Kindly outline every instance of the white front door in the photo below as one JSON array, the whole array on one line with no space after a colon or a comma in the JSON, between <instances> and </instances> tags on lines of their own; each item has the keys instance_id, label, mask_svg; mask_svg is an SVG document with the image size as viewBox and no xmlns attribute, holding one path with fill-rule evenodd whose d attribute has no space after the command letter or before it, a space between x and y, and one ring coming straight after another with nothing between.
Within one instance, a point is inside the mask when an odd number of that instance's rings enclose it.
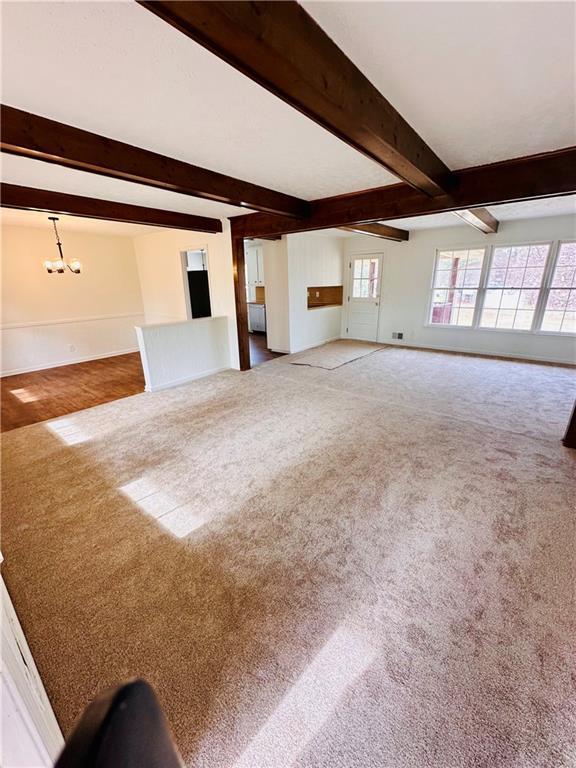
<instances>
[{"instance_id":1,"label":"white front door","mask_svg":"<svg viewBox=\"0 0 576 768\"><path fill-rule=\"evenodd\" d=\"M364 254L351 257L349 265L348 295L347 300L347 328L346 337L370 341L377 341L382 265L382 254Z\"/></svg>"}]
</instances>

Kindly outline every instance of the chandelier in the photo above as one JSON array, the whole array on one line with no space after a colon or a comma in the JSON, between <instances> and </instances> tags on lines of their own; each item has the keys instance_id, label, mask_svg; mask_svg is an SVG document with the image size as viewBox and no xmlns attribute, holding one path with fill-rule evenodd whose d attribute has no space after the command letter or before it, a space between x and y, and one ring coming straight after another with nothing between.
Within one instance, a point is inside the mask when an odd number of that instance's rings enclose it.
<instances>
[{"instance_id":1,"label":"chandelier","mask_svg":"<svg viewBox=\"0 0 576 768\"><path fill-rule=\"evenodd\" d=\"M67 267L74 274L81 274L81 264L79 260L74 259L68 263L64 259L61 243L57 229L56 224L58 217L48 217L53 224L59 253L59 258L55 260L48 260L44 261L44 266L49 274L56 273L64 273Z\"/></svg>"}]
</instances>

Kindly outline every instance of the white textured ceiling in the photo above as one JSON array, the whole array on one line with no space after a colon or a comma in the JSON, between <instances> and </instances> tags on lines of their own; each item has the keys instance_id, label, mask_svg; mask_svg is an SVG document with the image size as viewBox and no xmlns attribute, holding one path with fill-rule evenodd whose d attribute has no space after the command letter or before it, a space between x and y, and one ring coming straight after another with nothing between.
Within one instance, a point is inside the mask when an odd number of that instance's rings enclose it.
<instances>
[{"instance_id":1,"label":"white textured ceiling","mask_svg":"<svg viewBox=\"0 0 576 768\"><path fill-rule=\"evenodd\" d=\"M564 215L576 215L576 194L567 196L557 197L491 206L487 209L501 222L507 221ZM396 227L413 231L434 228L461 226L468 226L457 216L453 213L448 212L382 222Z\"/></svg>"},{"instance_id":2,"label":"white textured ceiling","mask_svg":"<svg viewBox=\"0 0 576 768\"><path fill-rule=\"evenodd\" d=\"M555 198L494 206L489 209L500 221L505 221L562 215L576 215L576 196L566 196ZM69 231L80 231L101 234L133 237L162 230L155 227L91 219L80 217L60 215L58 226L62 233ZM454 227L468 227L460 218L451 213L443 213L384 222L396 227L413 231L435 228ZM48 214L42 212L0 209L0 221L1 225L44 227L48 225ZM347 238L359 236L337 228L310 232L311 236Z\"/></svg>"},{"instance_id":3,"label":"white textured ceiling","mask_svg":"<svg viewBox=\"0 0 576 768\"><path fill-rule=\"evenodd\" d=\"M141 235L162 231L161 228L128 223L91 219L81 217L58 215L58 230L62 236L67 232L85 232L95 234L134 237ZM2 226L10 226L44 228L52 230L52 225L48 218L49 214L40 212L0 208L0 222Z\"/></svg>"},{"instance_id":4,"label":"white textured ceiling","mask_svg":"<svg viewBox=\"0 0 576 768\"><path fill-rule=\"evenodd\" d=\"M246 180L309 199L395 182L396 178L194 42L134 2L3 2L2 79L4 103Z\"/></svg>"},{"instance_id":5,"label":"white textured ceiling","mask_svg":"<svg viewBox=\"0 0 576 768\"><path fill-rule=\"evenodd\" d=\"M1 153L0 160L3 182L22 185L121 202L218 218L232 216L246 213L247 209L201 199L156 188L67 168L53 164Z\"/></svg>"},{"instance_id":6,"label":"white textured ceiling","mask_svg":"<svg viewBox=\"0 0 576 768\"><path fill-rule=\"evenodd\" d=\"M455 169L576 145L576 3L566 2L305 2L301 4L444 161L450 168Z\"/></svg>"},{"instance_id":7,"label":"white textured ceiling","mask_svg":"<svg viewBox=\"0 0 576 768\"><path fill-rule=\"evenodd\" d=\"M117 2L2 2L2 102L310 200L396 182L394 177L131 0ZM452 169L557 148L576 143L575 106L575 5L569 2L304 2L305 7ZM222 218L245 210L24 159L4 156L5 181Z\"/></svg>"}]
</instances>

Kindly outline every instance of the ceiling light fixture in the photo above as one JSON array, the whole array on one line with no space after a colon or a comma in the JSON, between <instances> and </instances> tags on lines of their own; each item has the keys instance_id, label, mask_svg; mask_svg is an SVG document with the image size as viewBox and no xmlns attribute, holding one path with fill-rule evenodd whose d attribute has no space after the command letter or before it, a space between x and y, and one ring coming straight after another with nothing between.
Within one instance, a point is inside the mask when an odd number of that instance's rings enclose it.
<instances>
[{"instance_id":1,"label":"ceiling light fixture","mask_svg":"<svg viewBox=\"0 0 576 768\"><path fill-rule=\"evenodd\" d=\"M55 260L48 260L44 261L44 266L49 274L56 273L64 273L67 267L74 274L81 274L81 264L79 260L74 259L68 263L64 260L61 243L57 229L56 224L58 217L48 217L53 224L59 253L59 258Z\"/></svg>"}]
</instances>

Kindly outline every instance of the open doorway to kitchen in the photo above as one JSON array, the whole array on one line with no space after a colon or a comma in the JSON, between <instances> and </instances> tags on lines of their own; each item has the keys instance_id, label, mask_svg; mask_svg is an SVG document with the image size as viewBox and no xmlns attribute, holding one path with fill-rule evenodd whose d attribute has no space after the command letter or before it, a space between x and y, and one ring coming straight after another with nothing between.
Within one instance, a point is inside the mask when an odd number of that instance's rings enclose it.
<instances>
[{"instance_id":1,"label":"open doorway to kitchen","mask_svg":"<svg viewBox=\"0 0 576 768\"><path fill-rule=\"evenodd\" d=\"M247 316L250 350L250 359L252 367L276 358L282 353L272 351L268 346L267 323L266 288L263 247L258 241L245 241L245 261L246 293L248 309Z\"/></svg>"}]
</instances>

